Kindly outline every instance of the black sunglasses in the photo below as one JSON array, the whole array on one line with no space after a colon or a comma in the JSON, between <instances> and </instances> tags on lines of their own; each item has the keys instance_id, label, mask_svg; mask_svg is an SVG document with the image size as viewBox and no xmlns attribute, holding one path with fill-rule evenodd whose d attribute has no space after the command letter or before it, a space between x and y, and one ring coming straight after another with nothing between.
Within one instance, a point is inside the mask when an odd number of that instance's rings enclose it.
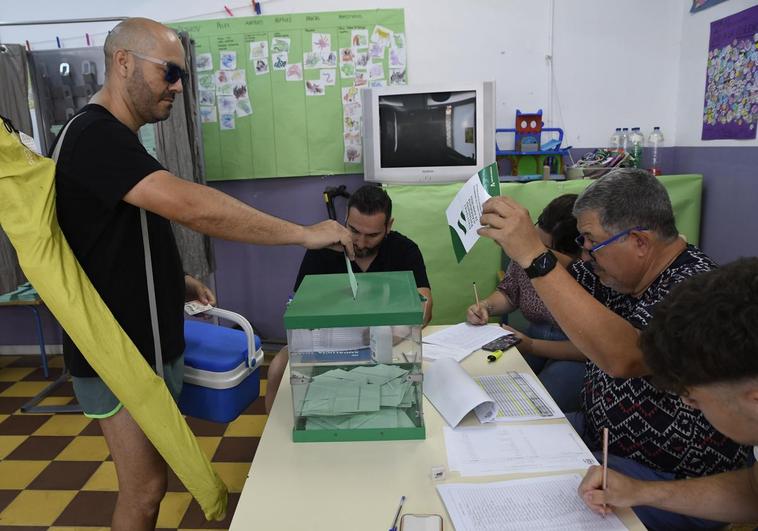
<instances>
[{"instance_id":1,"label":"black sunglasses","mask_svg":"<svg viewBox=\"0 0 758 531\"><path fill-rule=\"evenodd\" d=\"M152 63L160 65L165 67L165 81L171 84L173 84L180 80L186 85L188 77L188 72L178 65L172 62L162 60L149 56L140 53L132 50L125 50L130 53L131 53L137 57Z\"/></svg>"}]
</instances>

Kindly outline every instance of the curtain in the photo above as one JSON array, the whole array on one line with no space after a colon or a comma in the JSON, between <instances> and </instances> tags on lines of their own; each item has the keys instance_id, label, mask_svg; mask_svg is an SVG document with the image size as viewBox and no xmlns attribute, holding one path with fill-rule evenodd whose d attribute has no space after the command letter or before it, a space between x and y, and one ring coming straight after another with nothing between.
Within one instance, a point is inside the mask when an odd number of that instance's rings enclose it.
<instances>
[{"instance_id":1,"label":"curtain","mask_svg":"<svg viewBox=\"0 0 758 531\"><path fill-rule=\"evenodd\" d=\"M177 176L196 183L205 184L205 180L197 103L197 78L195 74L195 60L194 45L188 34L183 32L179 34L186 53L189 77L182 94L175 98L172 112L169 119L155 124L156 150L158 159L168 171ZM176 223L172 223L174 233L181 255L185 272L200 278L207 277L215 268L210 238Z\"/></svg>"},{"instance_id":2,"label":"curtain","mask_svg":"<svg viewBox=\"0 0 758 531\"><path fill-rule=\"evenodd\" d=\"M0 114L10 120L18 130L32 136L33 134L31 117L28 105L28 73L26 52L23 46L16 44L0 44ZM26 281L19 265L15 250L4 232L0 228L0 294L8 292Z\"/></svg>"}]
</instances>

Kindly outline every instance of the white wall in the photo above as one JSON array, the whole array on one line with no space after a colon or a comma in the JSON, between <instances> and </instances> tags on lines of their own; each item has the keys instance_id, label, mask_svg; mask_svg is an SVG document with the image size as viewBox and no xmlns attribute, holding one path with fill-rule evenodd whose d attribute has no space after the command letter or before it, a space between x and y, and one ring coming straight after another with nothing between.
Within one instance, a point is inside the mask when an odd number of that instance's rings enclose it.
<instances>
[{"instance_id":1,"label":"white wall","mask_svg":"<svg viewBox=\"0 0 758 531\"><path fill-rule=\"evenodd\" d=\"M516 108L529 112L543 108L545 125L563 127L567 135L564 145L587 147L605 145L614 126L640 126L645 130L659 124L673 140L676 128L676 83L681 21L688 0L575 0L571 2L548 0L398 0L380 5L384 8L404 7L408 46L409 75L411 83L480 79L497 80L497 126L513 127ZM227 16L222 12L208 13L224 4L197 0L172 0L159 2L102 0L98 2L37 1L0 3L0 20L9 21L70 18L74 17L145 16L168 22L190 18L216 18ZM116 23L80 25L0 27L0 42L31 42L34 49L55 48L55 35L61 36L64 47L85 46L84 31L89 32L95 44L102 45L106 31ZM377 8L376 0L278 0L262 3L264 14ZM237 16L251 16L250 2L228 2ZM553 53L554 83L548 57ZM739 3L733 0L724 5Z\"/></svg>"},{"instance_id":2,"label":"white wall","mask_svg":"<svg viewBox=\"0 0 758 531\"><path fill-rule=\"evenodd\" d=\"M677 91L677 129L676 146L725 146L758 147L758 139L748 140L701 140L703 104L705 89L707 57L711 22L739 12L756 5L756 0L730 0L703 11L691 14L683 8L683 18L681 47L683 51L678 73L679 85Z\"/></svg>"}]
</instances>

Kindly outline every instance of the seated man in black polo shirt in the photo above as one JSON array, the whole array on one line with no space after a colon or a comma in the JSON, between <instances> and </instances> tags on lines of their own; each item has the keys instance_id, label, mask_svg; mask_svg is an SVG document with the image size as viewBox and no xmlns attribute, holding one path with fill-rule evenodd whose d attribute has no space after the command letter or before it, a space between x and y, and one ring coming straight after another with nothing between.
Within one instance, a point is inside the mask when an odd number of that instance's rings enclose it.
<instances>
[{"instance_id":1,"label":"seated man in black polo shirt","mask_svg":"<svg viewBox=\"0 0 758 531\"><path fill-rule=\"evenodd\" d=\"M417 245L411 240L398 232L391 230L394 219L391 217L392 203L391 199L381 187L373 185L364 185L354 192L348 200L346 225L352 235L355 254L355 259L351 264L354 272L412 271L415 279L418 291L426 300L424 308L424 326L430 321L432 309L432 297L423 257ZM308 250L303 258L295 284L295 292L306 275L346 273L346 266L344 255L339 252L327 250ZM266 410L270 411L288 360L288 352L286 348L277 354L269 366L267 379Z\"/></svg>"}]
</instances>

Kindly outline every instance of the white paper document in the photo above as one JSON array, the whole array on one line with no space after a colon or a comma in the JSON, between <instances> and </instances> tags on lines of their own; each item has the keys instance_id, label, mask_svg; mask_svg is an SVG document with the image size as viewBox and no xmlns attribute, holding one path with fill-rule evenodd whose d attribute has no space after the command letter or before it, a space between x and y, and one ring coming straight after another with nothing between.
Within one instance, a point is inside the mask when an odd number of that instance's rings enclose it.
<instances>
[{"instance_id":1,"label":"white paper document","mask_svg":"<svg viewBox=\"0 0 758 531\"><path fill-rule=\"evenodd\" d=\"M470 412L474 410L480 419L493 420L497 411L497 407L484 391L465 371L453 358L442 358L433 363L424 373L424 394L450 426L455 427Z\"/></svg>"},{"instance_id":2,"label":"white paper document","mask_svg":"<svg viewBox=\"0 0 758 531\"><path fill-rule=\"evenodd\" d=\"M487 325L481 326L473 325L466 322L451 326L423 338L423 343L431 344L435 344L447 347L455 348L472 352L479 349L484 345L502 336L511 334L512 333L496 325Z\"/></svg>"},{"instance_id":3,"label":"white paper document","mask_svg":"<svg viewBox=\"0 0 758 531\"><path fill-rule=\"evenodd\" d=\"M460 362L471 354L471 351L445 346L428 343L422 345L422 353L423 359L433 361L444 358L454 359L455 361Z\"/></svg>"},{"instance_id":4,"label":"white paper document","mask_svg":"<svg viewBox=\"0 0 758 531\"><path fill-rule=\"evenodd\" d=\"M544 472L583 469L598 462L569 424L542 425L496 425L492 424L485 427L472 427L452 429L445 427L444 434L449 468L460 472L462 476L478 476Z\"/></svg>"},{"instance_id":5,"label":"white paper document","mask_svg":"<svg viewBox=\"0 0 758 531\"><path fill-rule=\"evenodd\" d=\"M478 173L472 176L463 186L456 195L446 210L448 225L454 230L464 249L467 253L479 239L478 229L482 227L480 223L484 204L491 196L483 186Z\"/></svg>"},{"instance_id":6,"label":"white paper document","mask_svg":"<svg viewBox=\"0 0 758 531\"><path fill-rule=\"evenodd\" d=\"M586 506L577 493L577 488L581 480L580 476L574 474L480 484L438 484L437 489L445 505L456 531L520 531L532 529L539 530L598 530L619 531L627 529L614 514L603 517L594 513Z\"/></svg>"},{"instance_id":7,"label":"white paper document","mask_svg":"<svg viewBox=\"0 0 758 531\"><path fill-rule=\"evenodd\" d=\"M530 374L510 371L505 374L481 376L473 378L495 403L497 407L497 413L494 421L509 422L540 419L561 418L565 416L549 394L537 380Z\"/></svg>"}]
</instances>

